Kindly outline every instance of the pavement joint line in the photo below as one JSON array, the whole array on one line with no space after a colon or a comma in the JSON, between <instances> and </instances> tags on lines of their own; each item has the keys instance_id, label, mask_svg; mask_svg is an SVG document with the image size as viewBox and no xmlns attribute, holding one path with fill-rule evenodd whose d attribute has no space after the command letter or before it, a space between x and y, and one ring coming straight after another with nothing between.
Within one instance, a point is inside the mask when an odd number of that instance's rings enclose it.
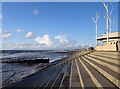
<instances>
[{"instance_id":1,"label":"pavement joint line","mask_svg":"<svg viewBox=\"0 0 120 89\"><path fill-rule=\"evenodd\" d=\"M82 89L84 89L84 86L82 78L78 65L77 61L75 60L78 72L80 82Z\"/></svg>"},{"instance_id":2,"label":"pavement joint line","mask_svg":"<svg viewBox=\"0 0 120 89\"><path fill-rule=\"evenodd\" d=\"M71 89L71 86L72 82L71 84L72 78L72 72L73 60L71 60L71 69L70 78L70 82L69 89Z\"/></svg>"},{"instance_id":3,"label":"pavement joint line","mask_svg":"<svg viewBox=\"0 0 120 89\"><path fill-rule=\"evenodd\" d=\"M93 60L93 61L98 63L104 66L105 66L110 69L117 73L118 73L118 70L119 68L115 66L111 65L100 60L97 60L93 58L86 55L84 56L88 58L91 60ZM120 74L120 73L119 72L119 74Z\"/></svg>"},{"instance_id":4,"label":"pavement joint line","mask_svg":"<svg viewBox=\"0 0 120 89\"><path fill-rule=\"evenodd\" d=\"M87 62L92 66L94 67L92 68L94 68L102 74L100 75L103 75L105 77L115 85L119 88L120 88L120 86L117 84L120 84L120 80L117 79L105 71L94 64L83 57L81 58L83 59Z\"/></svg>"},{"instance_id":5,"label":"pavement joint line","mask_svg":"<svg viewBox=\"0 0 120 89\"><path fill-rule=\"evenodd\" d=\"M50 82L54 76L55 75L56 75L58 71L56 71L56 72L50 79L47 83L45 87L42 89L45 89Z\"/></svg>"},{"instance_id":6,"label":"pavement joint line","mask_svg":"<svg viewBox=\"0 0 120 89\"><path fill-rule=\"evenodd\" d=\"M57 77L52 85L50 89L52 89L52 88L57 80L62 71L63 70L61 70Z\"/></svg>"},{"instance_id":7,"label":"pavement joint line","mask_svg":"<svg viewBox=\"0 0 120 89\"><path fill-rule=\"evenodd\" d=\"M33 86L35 87L40 86L38 84L37 86ZM51 72L49 71L48 69L49 73ZM42 81L42 80L41 79L41 81ZM35 89L36 89L37 88L35 88Z\"/></svg>"},{"instance_id":8,"label":"pavement joint line","mask_svg":"<svg viewBox=\"0 0 120 89\"><path fill-rule=\"evenodd\" d=\"M60 65L65 63L66 62L61 62L63 63L56 64L50 67L51 68L53 68L57 66L61 66Z\"/></svg>"},{"instance_id":9,"label":"pavement joint line","mask_svg":"<svg viewBox=\"0 0 120 89\"><path fill-rule=\"evenodd\" d=\"M68 65L64 74L60 84L59 89L60 89L60 88L62 85L65 75L67 72L68 67L70 64L69 62Z\"/></svg>"},{"instance_id":10,"label":"pavement joint line","mask_svg":"<svg viewBox=\"0 0 120 89\"><path fill-rule=\"evenodd\" d=\"M42 86L45 81L41 84L40 83L40 87L39 85L38 88L36 89L38 89ZM49 74L50 74L50 73L49 72Z\"/></svg>"},{"instance_id":11,"label":"pavement joint line","mask_svg":"<svg viewBox=\"0 0 120 89\"><path fill-rule=\"evenodd\" d=\"M39 85L38 89L45 83L44 81L41 85L40 83L40 87ZM52 77L54 74L51 76ZM55 71L55 73L56 73L56 72Z\"/></svg>"},{"instance_id":12,"label":"pavement joint line","mask_svg":"<svg viewBox=\"0 0 120 89\"><path fill-rule=\"evenodd\" d=\"M96 86L97 87L101 87L101 89L103 89L102 86L94 76L87 67L82 61L82 60L79 59L79 60L89 75L92 80Z\"/></svg>"}]
</instances>

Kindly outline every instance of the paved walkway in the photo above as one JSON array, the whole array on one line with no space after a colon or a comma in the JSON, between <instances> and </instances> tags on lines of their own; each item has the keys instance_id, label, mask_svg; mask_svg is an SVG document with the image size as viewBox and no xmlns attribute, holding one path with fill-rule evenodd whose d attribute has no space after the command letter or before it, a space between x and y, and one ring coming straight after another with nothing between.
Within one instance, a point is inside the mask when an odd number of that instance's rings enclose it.
<instances>
[{"instance_id":1,"label":"paved walkway","mask_svg":"<svg viewBox=\"0 0 120 89\"><path fill-rule=\"evenodd\" d=\"M47 88L51 89L55 87L63 89L66 88L66 89L68 88L70 89L76 87L80 87L84 88L88 87L101 88L106 88L110 87L115 89L120 88L120 54L117 52L98 52L96 51L92 52L88 51L84 51L82 52L76 52L68 58L64 60L63 60L57 64L45 69L34 74L18 82L13 84L6 88L14 87L18 88L24 87L30 89L47 89Z\"/></svg>"}]
</instances>

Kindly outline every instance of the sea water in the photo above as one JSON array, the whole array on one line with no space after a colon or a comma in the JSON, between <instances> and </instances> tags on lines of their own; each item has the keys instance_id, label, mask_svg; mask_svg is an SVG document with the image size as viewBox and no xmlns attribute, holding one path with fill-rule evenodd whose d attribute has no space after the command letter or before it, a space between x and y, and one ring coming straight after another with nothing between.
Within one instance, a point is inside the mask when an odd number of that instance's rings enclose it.
<instances>
[{"instance_id":1,"label":"sea water","mask_svg":"<svg viewBox=\"0 0 120 89\"><path fill-rule=\"evenodd\" d=\"M43 64L41 63L35 64L31 64L27 65L29 64L12 63L2 63L2 84L3 86L10 83L15 82L22 79L22 78L34 73L40 70L43 67L39 67ZM37 51L27 52L22 51L18 52L20 51L14 52L10 52L10 50L7 54L7 50L6 52L2 52L2 54L0 54L1 55L0 58L2 61L6 60L10 60L14 59L19 60L17 59L22 60L30 60L34 58L49 58L51 63L52 61L53 63L53 61L61 59L63 57L67 57L67 53L63 53L56 51L39 51L35 52Z\"/></svg>"}]
</instances>

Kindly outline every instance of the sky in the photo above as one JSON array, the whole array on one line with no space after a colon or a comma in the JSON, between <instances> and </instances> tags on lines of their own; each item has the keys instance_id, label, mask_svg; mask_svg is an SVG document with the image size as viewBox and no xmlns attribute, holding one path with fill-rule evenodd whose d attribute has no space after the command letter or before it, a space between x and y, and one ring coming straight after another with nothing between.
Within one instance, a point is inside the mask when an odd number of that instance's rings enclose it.
<instances>
[{"instance_id":1,"label":"sky","mask_svg":"<svg viewBox=\"0 0 120 89\"><path fill-rule=\"evenodd\" d=\"M3 2L2 5L2 14L0 14L0 19L2 19L2 26L0 30L2 32L1 36L2 40L2 49L31 49L50 50L54 50L73 49L77 49L84 46L94 46L95 44L95 24L92 19L93 16L94 18L97 11L100 15L99 17L98 28L98 35L101 36L104 32L105 34L105 20L104 15L106 15L105 9L102 2L88 2L90 3L84 2ZM113 7L112 19L113 17L113 27L112 31L118 31L118 3L116 2L112 3L109 3L109 13Z\"/></svg>"}]
</instances>

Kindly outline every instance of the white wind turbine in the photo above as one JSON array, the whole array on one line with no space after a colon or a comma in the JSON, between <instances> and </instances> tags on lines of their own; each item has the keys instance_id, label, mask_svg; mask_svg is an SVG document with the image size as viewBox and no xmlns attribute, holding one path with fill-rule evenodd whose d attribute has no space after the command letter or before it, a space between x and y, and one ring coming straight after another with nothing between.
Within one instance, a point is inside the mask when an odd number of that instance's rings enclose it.
<instances>
[{"instance_id":1,"label":"white wind turbine","mask_svg":"<svg viewBox=\"0 0 120 89\"><path fill-rule=\"evenodd\" d=\"M99 14L100 13L96 12L96 16L95 20L92 16L92 18L96 25L96 47L98 44L98 40L97 42L98 34L98 22Z\"/></svg>"},{"instance_id":2,"label":"white wind turbine","mask_svg":"<svg viewBox=\"0 0 120 89\"><path fill-rule=\"evenodd\" d=\"M107 42L109 42L109 36L108 25L109 16L108 12L109 14L108 9L108 3L104 4L106 3L103 3L104 6L106 11L106 30L107 38Z\"/></svg>"},{"instance_id":3,"label":"white wind turbine","mask_svg":"<svg viewBox=\"0 0 120 89\"><path fill-rule=\"evenodd\" d=\"M109 27L110 29L110 34L112 31L112 27L114 23L112 18L113 6L110 13L109 14L109 18L108 16L110 25Z\"/></svg>"}]
</instances>

